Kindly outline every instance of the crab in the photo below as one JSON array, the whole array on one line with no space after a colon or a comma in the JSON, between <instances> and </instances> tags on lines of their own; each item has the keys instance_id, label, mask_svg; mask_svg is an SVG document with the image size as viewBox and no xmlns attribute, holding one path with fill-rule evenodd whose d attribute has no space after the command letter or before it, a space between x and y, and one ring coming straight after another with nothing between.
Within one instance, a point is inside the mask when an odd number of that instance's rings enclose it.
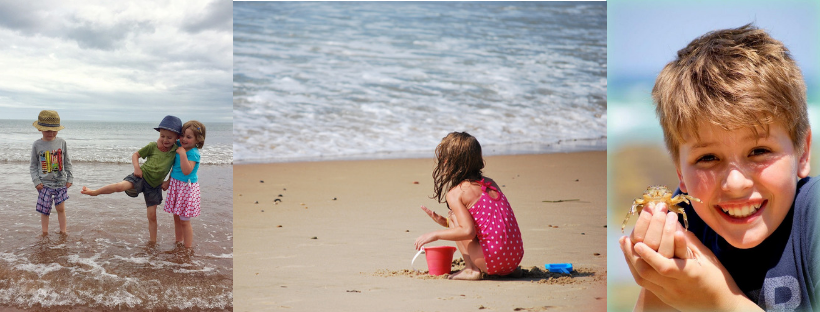
<instances>
[{"instance_id":1,"label":"crab","mask_svg":"<svg viewBox=\"0 0 820 312\"><path fill-rule=\"evenodd\" d=\"M683 208L677 205L683 202L690 204L690 200L693 201L701 202L701 200L690 195L682 194L672 197L673 193L665 186L649 186L640 199L635 199L629 212L628 212L622 225L622 233L631 215L641 212L643 208L653 202L658 203L666 203L668 211L674 212L682 215L684 220L684 226L688 231L688 220Z\"/></svg>"}]
</instances>

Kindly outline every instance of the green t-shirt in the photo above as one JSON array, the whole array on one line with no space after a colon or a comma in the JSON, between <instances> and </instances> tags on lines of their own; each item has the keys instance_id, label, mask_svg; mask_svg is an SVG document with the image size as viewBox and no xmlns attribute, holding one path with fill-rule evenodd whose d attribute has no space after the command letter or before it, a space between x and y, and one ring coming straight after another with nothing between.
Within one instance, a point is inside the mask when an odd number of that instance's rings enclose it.
<instances>
[{"instance_id":1,"label":"green t-shirt","mask_svg":"<svg viewBox=\"0 0 820 312\"><path fill-rule=\"evenodd\" d=\"M168 152L163 152L159 150L156 142L152 142L147 145L138 151L140 158L147 159L140 168L143 172L143 178L147 183L153 187L160 186L164 179L170 171L173 165L176 154L176 150L177 146L174 144Z\"/></svg>"}]
</instances>

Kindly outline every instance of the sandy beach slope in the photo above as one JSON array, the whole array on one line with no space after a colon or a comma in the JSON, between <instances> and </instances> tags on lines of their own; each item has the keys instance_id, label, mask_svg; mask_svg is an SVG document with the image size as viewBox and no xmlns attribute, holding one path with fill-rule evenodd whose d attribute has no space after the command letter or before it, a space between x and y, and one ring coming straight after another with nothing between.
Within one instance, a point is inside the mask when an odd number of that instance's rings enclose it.
<instances>
[{"instance_id":1,"label":"sandy beach slope","mask_svg":"<svg viewBox=\"0 0 820 312\"><path fill-rule=\"evenodd\" d=\"M511 279L493 279L473 282L415 277L405 273L415 252L413 242L420 234L440 228L418 208L422 204L441 214L446 214L447 207L428 198L432 193L432 159L380 160L234 165L234 307L236 311L287 310L302 311L461 311L482 309L500 311L602 311L606 309L606 152L582 152L562 154L520 155L486 157L485 175L495 179L509 199L521 228L525 249L522 267L527 268L552 263L571 262L579 273L572 277L545 279L534 277ZM418 269L427 270L422 256L415 264ZM431 244L456 246L453 242L439 241ZM544 200L575 200L553 203Z\"/></svg>"}]
</instances>

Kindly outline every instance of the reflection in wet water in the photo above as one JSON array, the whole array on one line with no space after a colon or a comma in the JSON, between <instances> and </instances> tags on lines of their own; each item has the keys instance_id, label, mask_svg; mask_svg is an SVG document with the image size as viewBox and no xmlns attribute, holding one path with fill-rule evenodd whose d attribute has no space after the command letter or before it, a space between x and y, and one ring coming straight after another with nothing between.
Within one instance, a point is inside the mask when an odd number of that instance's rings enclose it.
<instances>
[{"instance_id":1,"label":"reflection in wet water","mask_svg":"<svg viewBox=\"0 0 820 312\"><path fill-rule=\"evenodd\" d=\"M150 309L162 311L192 308L199 310L232 310L232 212L231 197L232 169L228 166L208 166L200 169L200 183L203 189L203 214L192 221L195 236L193 248L187 249L174 243L172 215L158 211L159 244L147 243L147 222L142 198L132 199L122 194L92 198L79 194L79 188L71 187L66 207L68 218L68 235L60 235L55 227L50 227L52 233L41 237L39 217L32 207L37 193L24 188L0 201L0 212L2 223L0 231L0 306L27 311L75 311L108 310L133 311ZM80 164L74 165L89 172L105 172L106 181L128 169L126 165ZM15 167L0 163L0 172L20 170ZM83 181L98 186L104 181ZM27 177L25 173L9 175L15 177ZM56 223L56 216L50 222ZM20 200L7 200L16 197Z\"/></svg>"}]
</instances>

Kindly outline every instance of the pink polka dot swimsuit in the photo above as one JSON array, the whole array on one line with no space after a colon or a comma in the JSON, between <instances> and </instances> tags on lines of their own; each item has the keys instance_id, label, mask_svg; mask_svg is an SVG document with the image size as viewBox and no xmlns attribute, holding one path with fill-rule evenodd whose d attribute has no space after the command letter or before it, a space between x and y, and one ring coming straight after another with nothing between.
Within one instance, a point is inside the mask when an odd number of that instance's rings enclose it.
<instances>
[{"instance_id":1,"label":"pink polka dot swimsuit","mask_svg":"<svg viewBox=\"0 0 820 312\"><path fill-rule=\"evenodd\" d=\"M482 187L482 194L478 200L469 210L475 221L477 237L482 248L489 274L494 275L506 275L512 273L521 262L524 252L519 227L513 212L505 196L490 183L483 179L479 182ZM498 196L495 200L487 193L487 187L498 192Z\"/></svg>"}]
</instances>

